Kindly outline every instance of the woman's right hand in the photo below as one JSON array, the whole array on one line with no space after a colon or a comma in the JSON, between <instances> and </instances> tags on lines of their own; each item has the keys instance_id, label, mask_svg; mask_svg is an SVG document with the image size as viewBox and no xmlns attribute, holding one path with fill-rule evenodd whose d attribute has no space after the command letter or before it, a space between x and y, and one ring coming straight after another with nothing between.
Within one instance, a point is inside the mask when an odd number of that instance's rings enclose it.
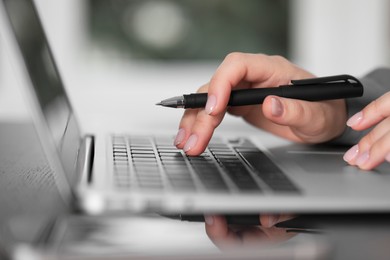
<instances>
[{"instance_id":1,"label":"woman's right hand","mask_svg":"<svg viewBox=\"0 0 390 260\"><path fill-rule=\"evenodd\" d=\"M276 223L288 220L294 217L293 215L269 215L265 214L263 215L259 215L261 226L232 226L228 225L226 219L222 216L215 215L213 216L205 216L206 225L205 226L206 232L211 241L221 250L232 250L246 248L259 248L259 246L266 245L270 243L280 243L293 237L297 234L293 232L287 232L287 229L283 228L279 228L274 226Z\"/></svg>"},{"instance_id":2,"label":"woman's right hand","mask_svg":"<svg viewBox=\"0 0 390 260\"><path fill-rule=\"evenodd\" d=\"M249 123L255 126L292 141L304 143L319 143L328 141L342 134L346 126L347 114L345 100L334 100L318 102L313 102L283 98L275 96L268 96L262 105L254 106L232 107L226 108L232 89L273 87L290 84L291 80L315 77L312 74L296 66L284 58L277 56L268 56L261 54L232 53L227 56L215 73L209 83L200 88L198 92L208 92L208 100L205 109L186 109L179 125L179 130L174 143L179 149L183 149L188 155L193 156L201 154L209 143L215 129L222 121L226 112L242 117Z\"/></svg>"}]
</instances>

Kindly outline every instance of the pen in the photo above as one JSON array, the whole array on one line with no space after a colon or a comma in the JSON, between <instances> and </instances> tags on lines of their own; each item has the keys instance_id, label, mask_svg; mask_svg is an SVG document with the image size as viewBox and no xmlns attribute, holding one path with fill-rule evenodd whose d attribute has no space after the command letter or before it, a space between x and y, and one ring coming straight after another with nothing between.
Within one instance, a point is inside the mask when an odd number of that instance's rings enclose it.
<instances>
[{"instance_id":1,"label":"pen","mask_svg":"<svg viewBox=\"0 0 390 260\"><path fill-rule=\"evenodd\" d=\"M262 104L265 98L270 95L274 95L287 98L299 99L309 101L317 101L359 97L363 95L363 87L360 81L351 75L337 75L333 76L316 78L299 80L291 80L291 84L287 85L282 85L278 87L245 89L237 90L232 91L229 99L228 106L240 106ZM179 108L201 108L206 105L208 94L206 93L195 93L166 99L156 104L166 107Z\"/></svg>"},{"instance_id":2,"label":"pen","mask_svg":"<svg viewBox=\"0 0 390 260\"><path fill-rule=\"evenodd\" d=\"M321 229L317 222L308 221L308 218L303 216L299 216L288 220L277 223L275 227L288 229L292 232L319 233ZM226 220L228 225L245 226L261 226L259 214L225 214L224 216ZM204 222L205 220L203 215L199 214L177 214L175 215L161 215L165 217L182 221L195 222Z\"/></svg>"},{"instance_id":3,"label":"pen","mask_svg":"<svg viewBox=\"0 0 390 260\"><path fill-rule=\"evenodd\" d=\"M390 212L341 212L339 213L311 213L300 214L295 217L285 221L277 223L274 227L284 228L289 232L312 233L323 233L328 230L334 229L359 227L358 228L375 226L379 227L383 227L383 225L388 225L388 220L390 217ZM226 219L228 225L245 226L261 226L259 214L222 214ZM165 217L182 221L195 222L204 222L204 218L203 214L175 214L170 215L161 215Z\"/></svg>"}]
</instances>

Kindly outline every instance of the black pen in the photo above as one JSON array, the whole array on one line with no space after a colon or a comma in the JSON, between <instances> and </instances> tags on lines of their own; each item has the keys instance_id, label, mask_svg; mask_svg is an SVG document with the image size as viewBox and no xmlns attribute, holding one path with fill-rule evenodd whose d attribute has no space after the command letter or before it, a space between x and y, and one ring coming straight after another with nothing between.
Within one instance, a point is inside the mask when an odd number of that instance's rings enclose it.
<instances>
[{"instance_id":1,"label":"black pen","mask_svg":"<svg viewBox=\"0 0 390 260\"><path fill-rule=\"evenodd\" d=\"M270 95L274 95L282 97L311 101L317 101L338 99L358 97L363 96L363 87L360 81L354 77L349 75L337 75L333 76L316 78L299 80L292 80L290 85L282 85L278 87L234 90L231 93L228 106L240 106L262 104L265 98ZM179 108L201 108L206 105L208 94L206 93L194 93L190 94L166 99L156 104L166 107Z\"/></svg>"},{"instance_id":2,"label":"black pen","mask_svg":"<svg viewBox=\"0 0 390 260\"><path fill-rule=\"evenodd\" d=\"M316 222L312 223L312 216L308 218L303 216L299 216L288 220L277 223L275 227L288 229L290 232L313 233L321 233L320 231L324 229ZM245 226L261 226L259 214L226 214L222 216L224 216L226 220L228 225ZM172 215L161 215L165 217L182 221L195 222L204 222L205 220L203 215L193 214L174 214Z\"/></svg>"}]
</instances>

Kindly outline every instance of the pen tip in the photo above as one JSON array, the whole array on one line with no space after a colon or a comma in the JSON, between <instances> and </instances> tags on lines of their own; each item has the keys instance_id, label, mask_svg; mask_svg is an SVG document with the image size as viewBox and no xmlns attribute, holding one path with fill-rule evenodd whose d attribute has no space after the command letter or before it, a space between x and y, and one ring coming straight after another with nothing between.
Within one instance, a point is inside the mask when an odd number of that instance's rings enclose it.
<instances>
[{"instance_id":1,"label":"pen tip","mask_svg":"<svg viewBox=\"0 0 390 260\"><path fill-rule=\"evenodd\" d=\"M161 106L162 106L162 103L160 102L159 102L154 105Z\"/></svg>"}]
</instances>

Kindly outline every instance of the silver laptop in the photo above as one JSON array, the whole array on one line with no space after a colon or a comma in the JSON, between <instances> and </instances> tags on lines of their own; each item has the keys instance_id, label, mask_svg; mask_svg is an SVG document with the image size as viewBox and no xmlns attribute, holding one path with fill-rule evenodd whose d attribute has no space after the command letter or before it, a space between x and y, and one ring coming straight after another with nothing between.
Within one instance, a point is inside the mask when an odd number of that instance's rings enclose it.
<instances>
[{"instance_id":1,"label":"silver laptop","mask_svg":"<svg viewBox=\"0 0 390 260\"><path fill-rule=\"evenodd\" d=\"M375 171L365 172L346 165L341 158L347 147L309 146L291 144L278 138L259 133L258 137L214 138L204 153L198 157L189 157L173 146L173 136L133 136L129 128L129 134L108 136L82 135L52 55L36 10L31 0L3 0L1 32L7 40L7 49L23 86L25 86L27 99L31 101L36 125L47 157L55 171L57 184L65 200L74 203L80 209L91 214L110 212L196 212L200 213L253 212L282 212L383 211L390 210L390 167L385 163Z\"/></svg>"}]
</instances>

